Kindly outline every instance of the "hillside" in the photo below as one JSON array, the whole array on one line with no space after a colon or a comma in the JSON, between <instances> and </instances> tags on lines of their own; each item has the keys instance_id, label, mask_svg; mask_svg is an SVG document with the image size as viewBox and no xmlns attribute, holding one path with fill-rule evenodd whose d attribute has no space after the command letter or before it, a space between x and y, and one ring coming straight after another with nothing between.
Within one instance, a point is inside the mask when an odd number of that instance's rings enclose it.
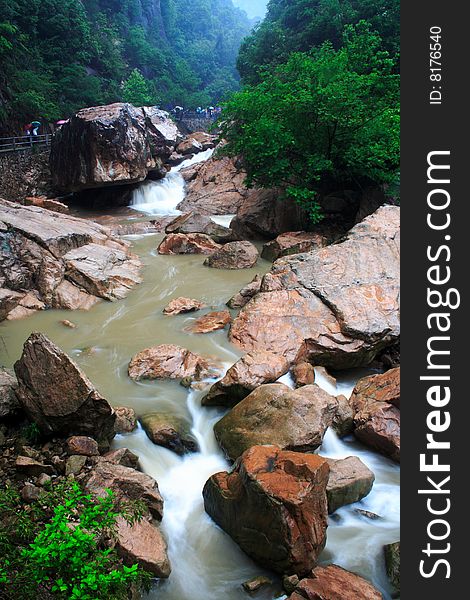
<instances>
[{"instance_id":1,"label":"hillside","mask_svg":"<svg viewBox=\"0 0 470 600\"><path fill-rule=\"evenodd\" d=\"M259 19L265 17L268 0L233 0L234 4L242 9L247 13L250 18L255 18Z\"/></svg>"}]
</instances>

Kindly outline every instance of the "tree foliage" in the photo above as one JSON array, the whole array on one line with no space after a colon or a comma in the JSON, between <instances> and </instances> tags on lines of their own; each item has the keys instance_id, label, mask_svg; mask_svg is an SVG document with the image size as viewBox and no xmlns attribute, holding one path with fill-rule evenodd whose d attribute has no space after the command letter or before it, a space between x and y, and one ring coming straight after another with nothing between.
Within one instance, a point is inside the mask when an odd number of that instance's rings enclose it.
<instances>
[{"instance_id":1,"label":"tree foliage","mask_svg":"<svg viewBox=\"0 0 470 600\"><path fill-rule=\"evenodd\" d=\"M370 25L362 21L357 26L346 26L342 45L336 50L331 42L327 42L307 53L292 53L286 62L264 73L261 83L247 85L225 105L221 134L229 141L223 151L234 156L241 155L247 172L247 184L265 187L282 187L287 195L309 209L313 222L320 219L317 195L322 192L390 181L395 177L399 162L399 78L394 72L394 62L382 48L380 35L371 31Z\"/></svg>"}]
</instances>

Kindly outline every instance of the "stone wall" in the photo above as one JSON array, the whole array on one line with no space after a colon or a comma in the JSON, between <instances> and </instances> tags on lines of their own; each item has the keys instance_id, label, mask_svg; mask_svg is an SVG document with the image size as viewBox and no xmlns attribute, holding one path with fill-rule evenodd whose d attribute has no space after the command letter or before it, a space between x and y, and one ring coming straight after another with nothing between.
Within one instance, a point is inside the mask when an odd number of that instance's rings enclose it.
<instances>
[{"instance_id":1,"label":"stone wall","mask_svg":"<svg viewBox=\"0 0 470 600\"><path fill-rule=\"evenodd\" d=\"M30 196L45 195L53 196L51 188L51 177L49 165L49 149L28 149L22 151L0 154L0 197L12 201L21 201L26 197Z\"/></svg>"}]
</instances>

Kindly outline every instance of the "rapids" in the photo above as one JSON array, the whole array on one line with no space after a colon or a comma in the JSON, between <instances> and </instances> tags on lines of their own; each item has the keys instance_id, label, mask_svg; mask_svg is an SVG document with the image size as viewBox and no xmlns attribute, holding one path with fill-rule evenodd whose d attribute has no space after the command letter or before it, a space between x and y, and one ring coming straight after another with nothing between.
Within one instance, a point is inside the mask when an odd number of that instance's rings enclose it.
<instances>
[{"instance_id":1,"label":"rapids","mask_svg":"<svg viewBox=\"0 0 470 600\"><path fill-rule=\"evenodd\" d=\"M241 354L228 342L226 330L206 335L184 333L184 327L194 319L195 315L164 316L161 311L171 299L182 295L202 300L212 309L224 309L225 302L257 273L265 273L271 265L261 259L256 268L243 271L220 271L203 267L203 256L158 256L156 249L162 236L149 235L132 238L134 250L144 262L144 283L136 288L126 299L115 303L101 302L88 312L50 311L40 312L26 320L0 323L0 362L10 368L21 353L22 344L33 330L44 332L76 361L103 395L115 406L131 406L140 415L157 410L171 411L187 420L199 444L200 452L180 457L170 451L152 444L140 427L134 433L116 437L114 447L128 447L139 455L142 469L156 478L165 501L163 529L169 544L169 553L173 571L169 580L158 582L148 596L152 600L247 600L248 596L241 588L241 582L266 572L250 560L226 534L218 528L204 512L201 492L205 482L213 473L230 468L214 438L213 425L224 414L223 410L201 407L202 392L187 390L175 382L132 382L127 375L127 364L135 353L147 347L163 343L175 343L202 354L213 355L222 361L227 369ZM357 455L375 472L376 480L371 494L361 502L341 509L329 518L327 547L322 555L322 562L334 562L371 580L383 593L386 600L391 598L384 567L382 545L399 540L399 468L393 462L367 449L352 438L341 440L329 429L318 453L335 458ZM149 214L177 214L176 206L184 197L184 181L179 172L184 165L180 165L159 182L144 183L134 194L133 208ZM331 393L350 395L356 381L371 371L356 370L337 374L337 388L317 373L317 383ZM259 600L285 599L279 580L271 574L273 584L254 596ZM357 512L358 508L377 514L379 518L371 519ZM78 327L71 330L60 323L64 318L73 321ZM217 218L218 222L229 224L231 216ZM283 376L282 382L293 385L289 376ZM209 152L197 158L203 160L209 156Z\"/></svg>"}]
</instances>

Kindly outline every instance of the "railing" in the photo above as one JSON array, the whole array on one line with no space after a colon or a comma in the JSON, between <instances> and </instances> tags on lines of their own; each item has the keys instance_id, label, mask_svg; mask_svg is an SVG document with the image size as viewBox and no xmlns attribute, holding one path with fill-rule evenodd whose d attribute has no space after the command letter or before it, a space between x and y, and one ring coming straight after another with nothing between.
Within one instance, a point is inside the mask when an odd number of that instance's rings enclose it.
<instances>
[{"instance_id":1,"label":"railing","mask_svg":"<svg viewBox=\"0 0 470 600\"><path fill-rule=\"evenodd\" d=\"M44 147L50 146L52 137L51 133L50 134L36 135L0 138L0 154L4 153L13 152L34 148Z\"/></svg>"}]
</instances>

